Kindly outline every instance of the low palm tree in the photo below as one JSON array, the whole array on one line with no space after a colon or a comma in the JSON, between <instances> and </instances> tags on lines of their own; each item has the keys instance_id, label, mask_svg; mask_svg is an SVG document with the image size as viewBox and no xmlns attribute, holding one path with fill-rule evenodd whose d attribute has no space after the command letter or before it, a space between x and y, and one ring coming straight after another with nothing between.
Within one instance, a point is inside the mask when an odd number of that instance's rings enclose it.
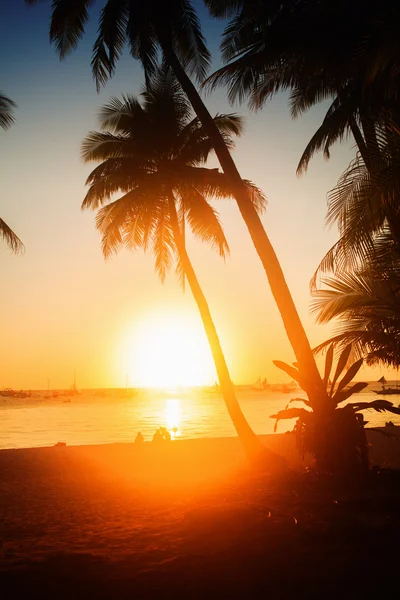
<instances>
[{"instance_id":1,"label":"low palm tree","mask_svg":"<svg viewBox=\"0 0 400 600\"><path fill-rule=\"evenodd\" d=\"M340 353L334 368L334 344L330 343L326 355L323 382L325 390L323 401L324 408L321 413L321 403L315 405L312 401L297 397L289 402L302 402L306 407L287 407L270 417L276 419L275 431L279 420L298 418L294 429L300 454L311 453L314 457L319 471L339 476L341 481L345 475L350 481L356 476L364 476L369 467L368 445L365 432L365 421L362 412L371 409L381 413L386 412L400 414L400 408L394 406L392 402L380 399L369 401L349 401L352 395L360 392L367 387L368 383L353 381L363 363L363 357L348 365L353 350L351 344L346 345ZM301 375L297 369L280 361L274 361L275 365L293 377L303 387Z\"/></svg>"},{"instance_id":2,"label":"low palm tree","mask_svg":"<svg viewBox=\"0 0 400 600\"><path fill-rule=\"evenodd\" d=\"M190 104L175 79L161 72L154 76L151 84L142 94L142 103L135 96L124 96L122 100L114 97L100 112L101 132L90 132L82 144L83 161L101 161L87 179L89 189L81 207L95 209L103 205L98 212L96 222L102 237L103 252L106 257L123 246L133 249L151 248L155 256L155 268L163 281L176 256L179 275L186 278L198 307L208 339L226 406L239 436L250 456L260 452L259 442L246 420L239 406L215 326L206 300L186 250L185 229L187 223L198 238L211 244L224 257L228 251L228 246L216 212L206 200L210 196L224 198L231 197L232 193L227 177L216 169L209 169L202 167L212 149L212 145L198 119L192 117ZM241 133L242 126L240 118L234 115L220 115L215 117L215 123L228 146L233 146L232 136ZM257 211L265 207L265 198L259 189L249 182L245 183ZM122 192L122 196L111 202L112 195Z\"/></svg>"},{"instance_id":3,"label":"low palm tree","mask_svg":"<svg viewBox=\"0 0 400 600\"><path fill-rule=\"evenodd\" d=\"M103 85L114 73L118 61L126 44L132 56L140 61L144 69L146 82L150 81L160 59L171 69L189 100L211 142L223 170L230 182L230 187L264 268L275 300L281 315L287 335L299 364L309 382L308 393L316 397L322 389L322 382L305 332L277 257L252 200L251 196L239 173L219 128L210 114L189 76L194 75L198 81L203 81L210 64L210 55L205 44L196 12L190 0L170 0L164 3L157 0L104 0L98 30L98 36L93 47L92 70L98 86ZM50 30L50 37L62 59L75 49L84 32L89 16L88 9L94 0L53 0ZM27 4L35 4L40 0L25 0Z\"/></svg>"},{"instance_id":4,"label":"low palm tree","mask_svg":"<svg viewBox=\"0 0 400 600\"><path fill-rule=\"evenodd\" d=\"M15 102L10 99L6 96L0 93L0 127L4 129L4 130L10 127L14 121L13 111L16 106ZM0 235L6 242L12 252L17 253L23 250L24 246L19 238L3 219L0 218Z\"/></svg>"}]
</instances>

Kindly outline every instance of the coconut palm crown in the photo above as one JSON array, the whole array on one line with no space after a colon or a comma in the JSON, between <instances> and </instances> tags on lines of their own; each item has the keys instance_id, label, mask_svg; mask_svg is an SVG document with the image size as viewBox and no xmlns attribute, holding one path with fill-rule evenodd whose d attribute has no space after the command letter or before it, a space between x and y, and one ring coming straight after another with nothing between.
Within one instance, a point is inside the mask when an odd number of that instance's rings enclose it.
<instances>
[{"instance_id":1,"label":"coconut palm crown","mask_svg":"<svg viewBox=\"0 0 400 600\"><path fill-rule=\"evenodd\" d=\"M173 237L170 210L173 198L183 236L186 221L195 236L210 243L224 257L229 250L227 242L216 211L208 202L207 197L228 198L233 196L227 177L216 169L209 169L202 167L212 150L212 145L197 117L193 117L190 105L179 85L171 75L160 74L154 77L151 86L142 92L142 104L136 97L128 95L120 99L114 98L100 111L101 132L90 132L82 144L83 161L103 161L91 173L86 182L89 188L81 208L100 209L97 216L97 226L102 236L103 253L106 257L123 246L133 249L150 247L154 252L156 269L162 280L172 264L176 249ZM242 119L236 115L216 115L215 121L228 146L233 147L232 135L239 135L242 130ZM250 182L245 182L257 210L264 210L266 199L260 190ZM124 193L118 199L111 201L113 194Z\"/></svg>"}]
</instances>

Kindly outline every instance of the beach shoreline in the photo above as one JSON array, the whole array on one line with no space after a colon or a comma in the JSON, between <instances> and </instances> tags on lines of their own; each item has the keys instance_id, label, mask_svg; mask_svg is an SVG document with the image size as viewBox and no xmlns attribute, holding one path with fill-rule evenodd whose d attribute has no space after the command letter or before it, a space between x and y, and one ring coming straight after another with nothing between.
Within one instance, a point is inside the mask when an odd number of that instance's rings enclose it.
<instances>
[{"instance_id":1,"label":"beach shoreline","mask_svg":"<svg viewBox=\"0 0 400 600\"><path fill-rule=\"evenodd\" d=\"M367 427L366 430L370 456L371 466L375 465L389 468L400 469L400 426L391 425L372 429ZM311 457L301 458L297 450L294 432L288 431L284 433L265 434L256 436L264 446L286 458L295 469L310 465ZM112 449L121 448L130 448L134 451L144 451L151 454L154 444L145 440L142 445L124 441L122 442L108 442L92 444L67 444L60 442L51 445L21 448L0 448L0 458L3 453L13 452L40 451L60 447L78 449L89 449L102 451L106 448ZM227 436L225 437L200 437L180 439L178 438L171 441L172 445L180 448L187 449L191 447L211 447L225 450L229 446L237 459L240 455L243 460L245 456L239 438L235 436ZM163 445L163 449L171 447Z\"/></svg>"},{"instance_id":2,"label":"beach shoreline","mask_svg":"<svg viewBox=\"0 0 400 600\"><path fill-rule=\"evenodd\" d=\"M355 593L363 590L357 578L351 579L352 571L372 561L371 548L374 543L373 560L394 566L396 553L389 555L388 551L400 531L398 508L400 489L388 498L375 495L372 504L364 505L339 496L331 496L328 489L316 492L312 480L295 479L289 484L263 473L248 464L238 438L211 438L175 441L163 444L108 444L93 446L65 446L0 450L0 580L5 600L19 597L64 599L83 598L157 598L162 594L179 598L229 597L234 598L260 598L273 591L275 598L290 598L298 590L311 586L308 598L335 598L344 584ZM382 466L394 468L399 464L400 442L369 431L372 454L387 462ZM260 436L266 447L285 456L298 473L304 466L296 453L294 434ZM324 594L317 586L324 580Z\"/></svg>"}]
</instances>

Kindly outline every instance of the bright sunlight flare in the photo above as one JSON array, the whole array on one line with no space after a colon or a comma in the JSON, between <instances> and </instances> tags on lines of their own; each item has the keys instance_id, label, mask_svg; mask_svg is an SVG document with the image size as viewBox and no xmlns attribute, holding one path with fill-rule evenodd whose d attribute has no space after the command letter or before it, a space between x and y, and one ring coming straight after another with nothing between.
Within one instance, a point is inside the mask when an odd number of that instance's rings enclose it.
<instances>
[{"instance_id":1,"label":"bright sunlight flare","mask_svg":"<svg viewBox=\"0 0 400 600\"><path fill-rule=\"evenodd\" d=\"M151 387L174 388L180 386L187 386L206 385L215 381L215 371L205 333L195 318L185 315L167 313L149 317L130 333L127 343L127 373L132 384L139 387Z\"/></svg>"}]
</instances>

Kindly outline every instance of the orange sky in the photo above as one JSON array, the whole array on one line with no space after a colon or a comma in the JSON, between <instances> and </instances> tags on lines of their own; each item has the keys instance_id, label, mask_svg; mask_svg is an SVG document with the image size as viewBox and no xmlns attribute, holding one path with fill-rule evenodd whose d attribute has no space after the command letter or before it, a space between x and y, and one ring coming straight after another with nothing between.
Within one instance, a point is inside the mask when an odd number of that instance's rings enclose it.
<instances>
[{"instance_id":1,"label":"orange sky","mask_svg":"<svg viewBox=\"0 0 400 600\"><path fill-rule=\"evenodd\" d=\"M84 181L92 166L80 164L80 143L88 131L96 127L96 111L112 95L140 91L142 72L128 57L123 60L113 81L97 96L89 69L90 51L86 46L61 64L47 41L47 23L37 20L27 31L28 21L17 13L7 13L14 39L25 39L23 48L14 42L8 49L11 62L1 80L1 89L18 103L17 122L8 132L0 131L0 158L3 171L0 184L1 216L18 234L27 246L24 256L12 256L3 242L0 247L1 296L0 309L0 387L45 389L49 378L51 388L65 388L72 384L74 367L79 387L123 387L128 373L130 386L144 384L144 372L139 360L146 333L155 340L153 323L176 323L181 317L196 338L196 348L205 344L200 319L189 290L183 295L172 272L163 287L155 274L151 255L124 252L104 263L100 248L100 239L94 227L94 213L80 213L80 205L85 193ZM248 117L244 136L238 143L235 158L242 176L253 180L268 195L269 207L262 220L276 250L313 346L331 334L331 327L317 327L309 313L309 280L321 257L336 239L336 232L325 229L326 195L354 153L350 143L335 148L329 163L319 157L312 162L307 175L297 179L295 169L302 151L320 121L323 107L297 121L290 121L286 97L281 95L267 105L261 113L250 115L244 106L236 109ZM294 360L261 265L234 202L216 203L232 253L226 263L202 244L189 239L189 252L215 318L234 382L251 382L264 375L270 382L288 380L272 364L272 359ZM222 91L206 100L212 112L231 112ZM213 383L216 377L206 348L202 352L203 383ZM370 379L379 378L384 371L367 369L362 375ZM11 44L5 35L3 45Z\"/></svg>"}]
</instances>

